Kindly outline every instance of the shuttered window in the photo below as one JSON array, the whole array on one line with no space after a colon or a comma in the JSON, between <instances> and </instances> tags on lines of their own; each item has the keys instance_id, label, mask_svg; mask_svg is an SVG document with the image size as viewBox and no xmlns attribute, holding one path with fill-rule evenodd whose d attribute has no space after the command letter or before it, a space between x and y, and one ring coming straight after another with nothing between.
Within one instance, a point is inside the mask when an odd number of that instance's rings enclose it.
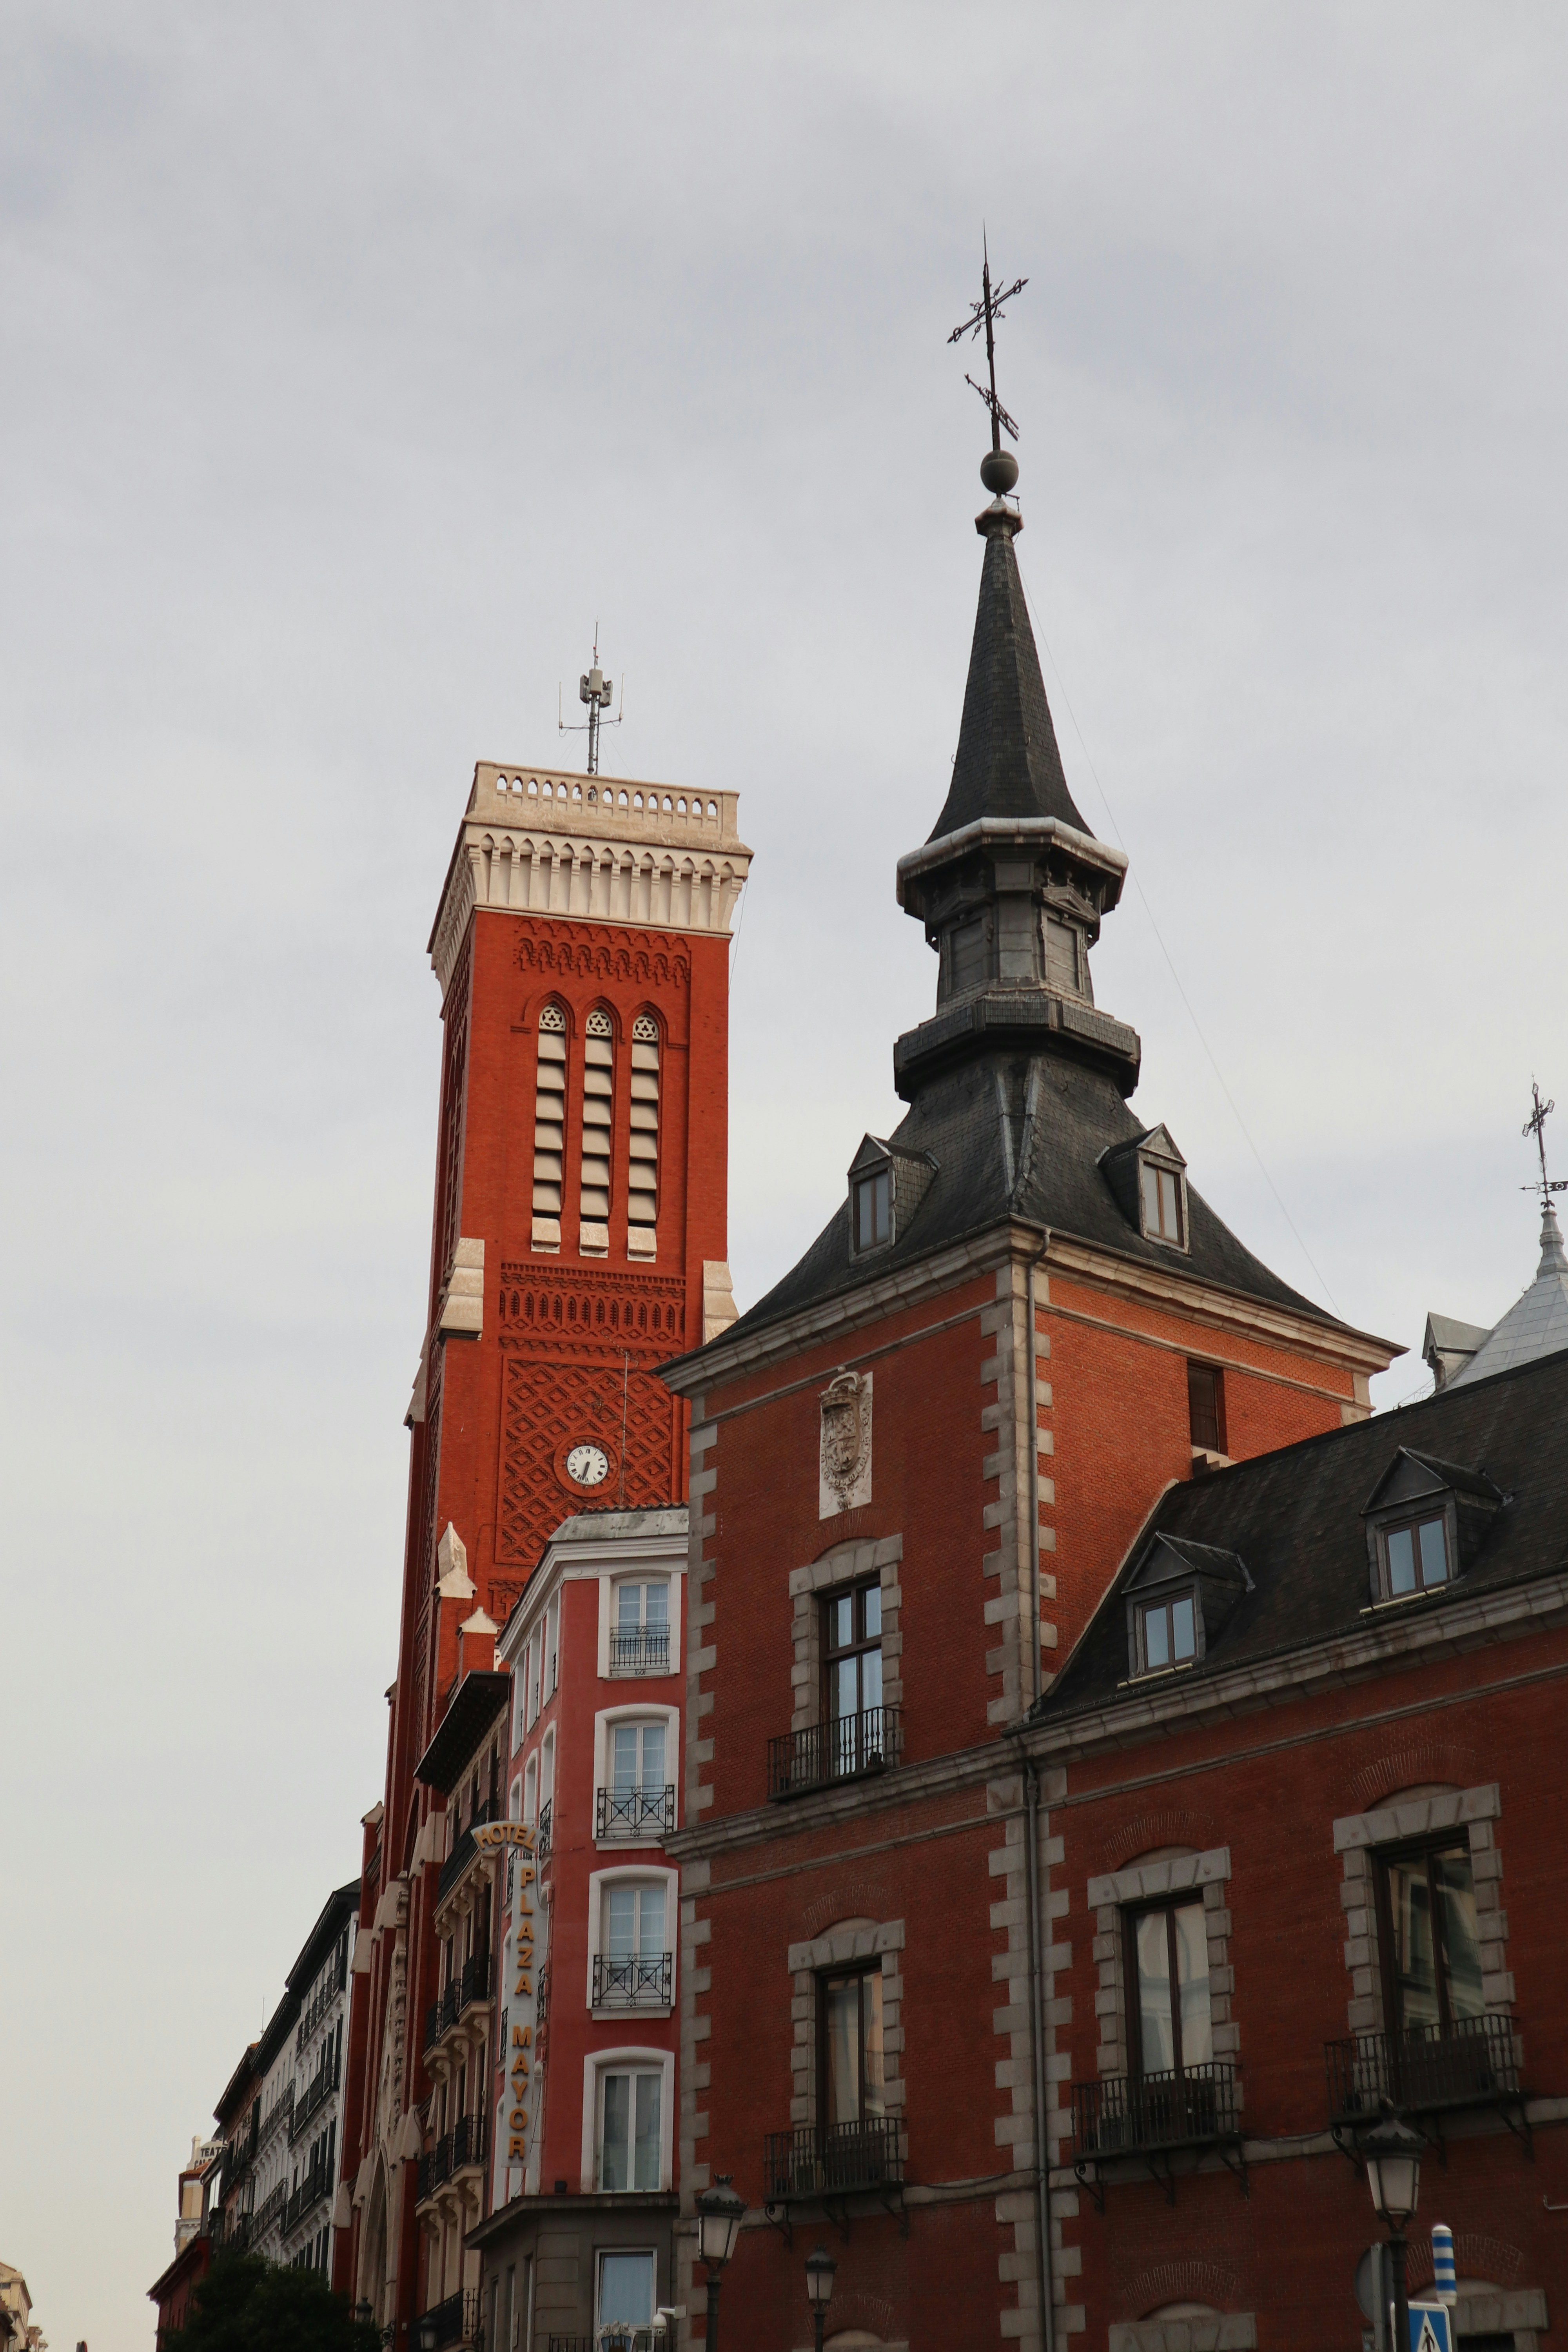
<instances>
[{"instance_id":1,"label":"shuttered window","mask_svg":"<svg viewBox=\"0 0 1568 2352\"><path fill-rule=\"evenodd\" d=\"M589 1013L585 1025L582 1108L582 1143L579 1249L583 1255L606 1255L608 1248L615 1041L611 1019L603 1010Z\"/></svg>"},{"instance_id":2,"label":"shuttered window","mask_svg":"<svg viewBox=\"0 0 1568 2352\"><path fill-rule=\"evenodd\" d=\"M658 1156L660 1105L660 1043L658 1024L649 1014L637 1015L632 1027L628 1181L628 1255L647 1259L656 1256L656 1232L658 1200Z\"/></svg>"},{"instance_id":3,"label":"shuttered window","mask_svg":"<svg viewBox=\"0 0 1568 2352\"><path fill-rule=\"evenodd\" d=\"M542 1009L539 1021L533 1173L531 1243L534 1250L558 1252L562 1244L560 1225L564 1143L566 1055L566 1021L562 1006L551 1003Z\"/></svg>"}]
</instances>

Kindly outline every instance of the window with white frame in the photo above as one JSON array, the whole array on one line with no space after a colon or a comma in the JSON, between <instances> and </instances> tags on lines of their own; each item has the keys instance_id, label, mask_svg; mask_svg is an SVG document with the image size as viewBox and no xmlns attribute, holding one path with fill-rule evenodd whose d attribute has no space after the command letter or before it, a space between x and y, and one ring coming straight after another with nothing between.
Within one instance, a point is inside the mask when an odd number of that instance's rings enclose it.
<instances>
[{"instance_id":1,"label":"window with white frame","mask_svg":"<svg viewBox=\"0 0 1568 2352\"><path fill-rule=\"evenodd\" d=\"M661 2178L663 2069L631 2066L605 2068L599 2077L599 2134L597 2185L603 2192L658 2191Z\"/></svg>"},{"instance_id":2,"label":"window with white frame","mask_svg":"<svg viewBox=\"0 0 1568 2352\"><path fill-rule=\"evenodd\" d=\"M522 1818L525 1822L531 1824L537 1820L539 1759L535 1756L529 1759L525 1768L523 1781Z\"/></svg>"},{"instance_id":3,"label":"window with white frame","mask_svg":"<svg viewBox=\"0 0 1568 2352\"><path fill-rule=\"evenodd\" d=\"M609 1665L612 1674L667 1674L670 1666L669 1582L663 1580L622 1580L615 1587L615 1607L610 1636Z\"/></svg>"},{"instance_id":4,"label":"window with white frame","mask_svg":"<svg viewBox=\"0 0 1568 2352\"><path fill-rule=\"evenodd\" d=\"M566 1056L566 1018L560 1004L549 1003L542 1011L539 1022L531 1246L536 1251L558 1252L561 1245L561 1217L564 1145Z\"/></svg>"},{"instance_id":5,"label":"window with white frame","mask_svg":"<svg viewBox=\"0 0 1568 2352\"><path fill-rule=\"evenodd\" d=\"M540 1676L541 1645L540 1638L537 1634L529 1641L526 1655L527 1714L528 1725L531 1727L540 1714Z\"/></svg>"},{"instance_id":6,"label":"window with white frame","mask_svg":"<svg viewBox=\"0 0 1568 2352\"><path fill-rule=\"evenodd\" d=\"M594 1957L593 2004L595 2009L669 2006L673 1959L668 1931L668 1880L662 1874L657 1879L616 1878L604 1885L601 1896L599 1949Z\"/></svg>"},{"instance_id":7,"label":"window with white frame","mask_svg":"<svg viewBox=\"0 0 1568 2352\"><path fill-rule=\"evenodd\" d=\"M657 1843L674 1827L674 1784L668 1779L668 1718L662 1716L656 1719L616 1723L609 1727L606 1743L607 1780L597 1791L596 1834L600 1839L619 1839L638 1843Z\"/></svg>"},{"instance_id":8,"label":"window with white frame","mask_svg":"<svg viewBox=\"0 0 1568 2352\"><path fill-rule=\"evenodd\" d=\"M551 1602L546 1614L544 1642L544 1682L543 1696L546 1701L557 1689L559 1678L559 1643L560 1601L558 1594Z\"/></svg>"}]
</instances>

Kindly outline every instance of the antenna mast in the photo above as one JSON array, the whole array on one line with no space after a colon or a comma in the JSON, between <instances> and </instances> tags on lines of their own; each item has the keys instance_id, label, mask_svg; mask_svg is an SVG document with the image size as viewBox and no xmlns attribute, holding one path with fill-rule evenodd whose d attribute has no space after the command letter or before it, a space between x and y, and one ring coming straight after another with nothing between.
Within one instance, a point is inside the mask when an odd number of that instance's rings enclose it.
<instances>
[{"instance_id":1,"label":"antenna mast","mask_svg":"<svg viewBox=\"0 0 1568 2352\"><path fill-rule=\"evenodd\" d=\"M590 776L598 772L600 727L602 723L620 725L621 718L605 721L601 715L609 709L614 692L612 680L605 676L599 665L597 640L597 625L595 621L592 667L580 677L579 695L588 712L585 728L588 737L586 772ZM558 731L584 731L583 724L569 727L558 711Z\"/></svg>"}]
</instances>

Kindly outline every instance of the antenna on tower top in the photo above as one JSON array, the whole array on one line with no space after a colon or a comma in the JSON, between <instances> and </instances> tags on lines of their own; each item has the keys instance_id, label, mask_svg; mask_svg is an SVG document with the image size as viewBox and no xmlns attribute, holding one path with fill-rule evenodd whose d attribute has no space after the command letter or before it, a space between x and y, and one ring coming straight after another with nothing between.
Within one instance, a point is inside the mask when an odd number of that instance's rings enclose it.
<instances>
[{"instance_id":1,"label":"antenna on tower top","mask_svg":"<svg viewBox=\"0 0 1568 2352\"><path fill-rule=\"evenodd\" d=\"M580 677L579 699L587 707L588 716L585 722L569 725L564 720L558 690L558 731L586 731L589 737L586 772L591 775L598 773L599 730L602 723L618 725L624 719L624 679L621 714L614 719L604 720L601 714L609 709L614 691L612 680L604 675L599 665L597 640L597 624L595 620L592 667Z\"/></svg>"},{"instance_id":2,"label":"antenna on tower top","mask_svg":"<svg viewBox=\"0 0 1568 2352\"><path fill-rule=\"evenodd\" d=\"M1556 1108L1552 1099L1542 1102L1538 1084L1532 1079L1532 1112L1521 1129L1522 1136L1534 1136L1539 1155L1541 1176L1520 1189L1537 1191L1541 1194L1543 1207L1549 1206L1551 1192L1568 1191L1568 1180L1549 1180L1544 1144L1544 1126L1546 1118Z\"/></svg>"}]
</instances>

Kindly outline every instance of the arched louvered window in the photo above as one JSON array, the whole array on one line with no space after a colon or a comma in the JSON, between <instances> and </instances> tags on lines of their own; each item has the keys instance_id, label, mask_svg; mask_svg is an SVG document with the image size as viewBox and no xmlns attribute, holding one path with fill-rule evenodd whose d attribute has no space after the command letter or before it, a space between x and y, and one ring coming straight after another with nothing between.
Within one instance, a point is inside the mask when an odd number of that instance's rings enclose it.
<instances>
[{"instance_id":1,"label":"arched louvered window","mask_svg":"<svg viewBox=\"0 0 1568 2352\"><path fill-rule=\"evenodd\" d=\"M614 1030L609 1015L601 1009L590 1013L585 1023L582 1110L582 1142L579 1249L583 1255L607 1255L611 1165L611 1129L614 1086Z\"/></svg>"},{"instance_id":2,"label":"arched louvered window","mask_svg":"<svg viewBox=\"0 0 1568 2352\"><path fill-rule=\"evenodd\" d=\"M539 1018L533 1172L531 1244L535 1251L559 1252L561 1244L561 1215L564 1140L566 1053L566 1019L561 1005L550 1003L542 1010Z\"/></svg>"},{"instance_id":3,"label":"arched louvered window","mask_svg":"<svg viewBox=\"0 0 1568 2352\"><path fill-rule=\"evenodd\" d=\"M641 1013L633 1022L628 1186L628 1255L651 1260L657 1252L660 1093L660 1042L658 1025L652 1016Z\"/></svg>"}]
</instances>

